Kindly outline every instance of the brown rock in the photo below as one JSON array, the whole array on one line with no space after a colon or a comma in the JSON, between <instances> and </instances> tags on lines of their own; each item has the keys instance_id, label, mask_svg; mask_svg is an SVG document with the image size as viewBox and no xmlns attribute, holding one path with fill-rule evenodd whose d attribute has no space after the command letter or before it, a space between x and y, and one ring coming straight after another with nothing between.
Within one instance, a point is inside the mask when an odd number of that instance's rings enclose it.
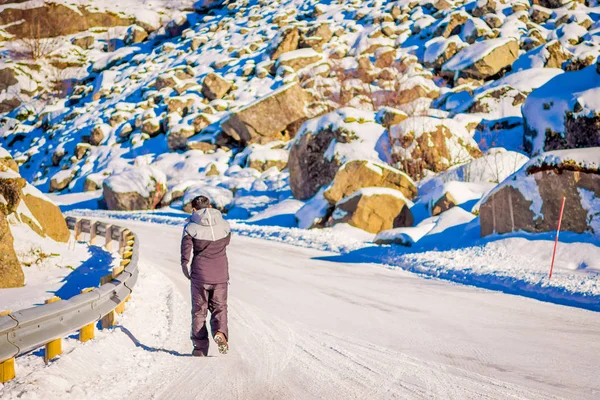
<instances>
[{"instance_id":1,"label":"brown rock","mask_svg":"<svg viewBox=\"0 0 600 400\"><path fill-rule=\"evenodd\" d=\"M505 41L502 39L493 39L486 41L477 43L470 46L484 46L495 40L504 41L497 44L490 52L484 53L471 64L457 71L448 71L453 78L456 72L459 77L470 79L485 79L493 76L499 73L511 65L518 58L519 52L519 45L518 41L514 40ZM444 67L444 71L447 65L453 61L451 59ZM461 51L466 51L467 49Z\"/></svg>"},{"instance_id":2,"label":"brown rock","mask_svg":"<svg viewBox=\"0 0 600 400\"><path fill-rule=\"evenodd\" d=\"M421 179L425 171L442 172L451 166L466 162L473 158L481 156L481 152L474 141L465 143L461 137L468 136L464 127L460 127L452 120L441 120L425 117L412 117L390 128L390 138L392 145L392 156L393 163L414 179ZM452 155L449 147L458 147L464 149L457 155ZM436 124L423 131L421 124L432 124ZM458 134L458 130L463 130L463 134Z\"/></svg>"},{"instance_id":3,"label":"brown rock","mask_svg":"<svg viewBox=\"0 0 600 400\"><path fill-rule=\"evenodd\" d=\"M0 195L4 198L6 203L0 202L0 212L4 212L4 215L8 215L12 213L16 210L20 203L22 196L22 189L27 185L26 180L20 177L16 177L14 178L4 178L0 179Z\"/></svg>"},{"instance_id":4,"label":"brown rock","mask_svg":"<svg viewBox=\"0 0 600 400\"><path fill-rule=\"evenodd\" d=\"M436 216L444 212L457 205L457 202L449 192L447 192L439 199L432 205L431 212L431 216Z\"/></svg>"},{"instance_id":5,"label":"brown rock","mask_svg":"<svg viewBox=\"0 0 600 400\"><path fill-rule=\"evenodd\" d=\"M100 145L105 138L105 133L106 127L103 125L96 125L92 130L90 134L89 143L90 144L94 146L96 146Z\"/></svg>"},{"instance_id":6,"label":"brown rock","mask_svg":"<svg viewBox=\"0 0 600 400\"><path fill-rule=\"evenodd\" d=\"M167 100L167 112L170 113L176 112L182 116L186 116L191 108L193 107L195 101L194 98L177 96L173 96Z\"/></svg>"},{"instance_id":7,"label":"brown rock","mask_svg":"<svg viewBox=\"0 0 600 400\"><path fill-rule=\"evenodd\" d=\"M126 45L129 45L143 42L147 39L148 35L147 31L141 27L136 25L133 25L128 28L124 41Z\"/></svg>"},{"instance_id":8,"label":"brown rock","mask_svg":"<svg viewBox=\"0 0 600 400\"><path fill-rule=\"evenodd\" d=\"M410 210L403 199L401 193L390 189L380 189L372 190L369 188L359 190L350 197L345 199L338 203L327 225L330 226L340 223L347 223L358 228L374 234L395 228L412 226L414 219Z\"/></svg>"},{"instance_id":9,"label":"brown rock","mask_svg":"<svg viewBox=\"0 0 600 400\"><path fill-rule=\"evenodd\" d=\"M79 36L72 39L72 44L79 47L83 49L88 49L92 48L95 42L95 39L93 35L82 35L84 36Z\"/></svg>"},{"instance_id":10,"label":"brown rock","mask_svg":"<svg viewBox=\"0 0 600 400\"><path fill-rule=\"evenodd\" d=\"M143 121L141 128L142 133L145 133L152 137L158 136L163 131L162 126L159 119L157 118L150 118Z\"/></svg>"},{"instance_id":11,"label":"brown rock","mask_svg":"<svg viewBox=\"0 0 600 400\"><path fill-rule=\"evenodd\" d=\"M217 150L218 146L212 143L203 141L188 141L186 145L186 150L200 150L204 152L205 153L213 152Z\"/></svg>"},{"instance_id":12,"label":"brown rock","mask_svg":"<svg viewBox=\"0 0 600 400\"><path fill-rule=\"evenodd\" d=\"M486 2L480 5L479 1L476 6L472 11L472 15L475 17L482 17L488 13L492 13L492 14L496 12L496 2L493 0L487 0Z\"/></svg>"},{"instance_id":13,"label":"brown rock","mask_svg":"<svg viewBox=\"0 0 600 400\"><path fill-rule=\"evenodd\" d=\"M174 88L175 87L180 83L173 73L166 73L158 76L155 82L155 89L160 90L166 87Z\"/></svg>"},{"instance_id":14,"label":"brown rock","mask_svg":"<svg viewBox=\"0 0 600 400\"><path fill-rule=\"evenodd\" d=\"M561 230L583 233L594 233L592 225L597 215L590 220L589 210L584 209L580 192L581 188L592 193L596 199L600 198L600 174L596 171L575 171L559 167L545 170L532 171L528 175L533 176L542 201L541 214L536 216L531 208L533 202L529 200L517 189L509 185L503 186L486 198L480 208L481 236L485 236L495 233L507 233L521 230L529 232L555 232L563 196L567 199L561 226ZM524 179L523 175L516 179Z\"/></svg>"},{"instance_id":15,"label":"brown rock","mask_svg":"<svg viewBox=\"0 0 600 400\"><path fill-rule=\"evenodd\" d=\"M294 83L283 87L234 113L221 125L223 132L234 140L243 144L248 143L264 143L283 138L282 133L287 126L306 116L305 103L305 94L303 90L298 84Z\"/></svg>"},{"instance_id":16,"label":"brown rock","mask_svg":"<svg viewBox=\"0 0 600 400\"><path fill-rule=\"evenodd\" d=\"M74 153L75 157L80 160L85 156L90 149L90 145L86 143L78 143L76 146Z\"/></svg>"},{"instance_id":17,"label":"brown rock","mask_svg":"<svg viewBox=\"0 0 600 400\"><path fill-rule=\"evenodd\" d=\"M85 178L87 179L84 182L84 189L83 187L84 192L95 191L101 189L101 185L100 185L94 180L89 178Z\"/></svg>"},{"instance_id":18,"label":"brown rock","mask_svg":"<svg viewBox=\"0 0 600 400\"><path fill-rule=\"evenodd\" d=\"M534 5L531 11L531 20L538 24L542 24L546 22L553 15L548 10L537 5Z\"/></svg>"},{"instance_id":19,"label":"brown rock","mask_svg":"<svg viewBox=\"0 0 600 400\"><path fill-rule=\"evenodd\" d=\"M562 45L557 39L553 41L549 42L543 47L549 54L546 62L544 66L547 68L562 68L562 64L574 55L566 49Z\"/></svg>"},{"instance_id":20,"label":"brown rock","mask_svg":"<svg viewBox=\"0 0 600 400\"><path fill-rule=\"evenodd\" d=\"M463 25L470 17L465 13L460 11L456 11L451 14L447 24L442 24L436 31L434 36L442 36L446 38L456 34L460 33L461 29Z\"/></svg>"},{"instance_id":21,"label":"brown rock","mask_svg":"<svg viewBox=\"0 0 600 400\"><path fill-rule=\"evenodd\" d=\"M539 5L546 8L553 9L560 8L564 5L564 1L562 0L534 0L531 2L535 5Z\"/></svg>"},{"instance_id":22,"label":"brown rock","mask_svg":"<svg viewBox=\"0 0 600 400\"><path fill-rule=\"evenodd\" d=\"M80 32L86 31L94 27L102 27L127 26L134 22L133 18L123 17L116 13L95 11L87 7L75 7L53 2L46 2L42 5L30 8L7 7L0 11L0 25L5 26L4 30L13 35L20 38L47 38L74 34Z\"/></svg>"},{"instance_id":23,"label":"brown rock","mask_svg":"<svg viewBox=\"0 0 600 400\"><path fill-rule=\"evenodd\" d=\"M307 132L301 137L295 141L290 150L288 164L288 168L290 172L290 184L292 192L295 198L301 200L306 200L311 198L318 192L320 188L329 185L333 180L337 172L340 167L340 163L336 157L329 158L324 156L333 139L340 143L350 143L354 138L344 130L327 127L317 132Z\"/></svg>"},{"instance_id":24,"label":"brown rock","mask_svg":"<svg viewBox=\"0 0 600 400\"><path fill-rule=\"evenodd\" d=\"M295 71L298 71L312 64L319 62L321 59L321 55L313 50L307 48L308 52L305 50L300 50L297 52L303 52L299 54L295 52L285 53L280 56L277 62L278 67L287 67L291 68Z\"/></svg>"},{"instance_id":25,"label":"brown rock","mask_svg":"<svg viewBox=\"0 0 600 400\"><path fill-rule=\"evenodd\" d=\"M363 160L355 160L344 164L337 172L332 184L324 193L325 198L332 206L360 189L370 187L381 187L394 189L400 191L407 199L413 199L417 194L417 189L413 181L404 173L392 167L386 165Z\"/></svg>"},{"instance_id":26,"label":"brown rock","mask_svg":"<svg viewBox=\"0 0 600 400\"><path fill-rule=\"evenodd\" d=\"M178 150L186 150L187 146L187 142L188 138L192 137L196 132L192 126L183 126L178 129L172 130L168 132L167 139L168 147L171 151Z\"/></svg>"},{"instance_id":27,"label":"brown rock","mask_svg":"<svg viewBox=\"0 0 600 400\"><path fill-rule=\"evenodd\" d=\"M13 157L8 157L4 158L0 158L0 171L2 170L1 167L4 166L18 173L19 173L19 169L18 164L11 158Z\"/></svg>"},{"instance_id":28,"label":"brown rock","mask_svg":"<svg viewBox=\"0 0 600 400\"><path fill-rule=\"evenodd\" d=\"M0 289L21 287L24 286L24 275L19 261L13 247L14 241L8 222L4 213L0 210Z\"/></svg>"},{"instance_id":29,"label":"brown rock","mask_svg":"<svg viewBox=\"0 0 600 400\"><path fill-rule=\"evenodd\" d=\"M379 111L377 116L378 122L387 128L391 126L399 123L408 118L408 115L403 111L388 107L385 107Z\"/></svg>"},{"instance_id":30,"label":"brown rock","mask_svg":"<svg viewBox=\"0 0 600 400\"><path fill-rule=\"evenodd\" d=\"M281 39L279 43L275 47L271 55L271 59L276 60L284 53L298 49L300 34L298 28L289 28L281 33Z\"/></svg>"},{"instance_id":31,"label":"brown rock","mask_svg":"<svg viewBox=\"0 0 600 400\"><path fill-rule=\"evenodd\" d=\"M23 200L31 213L40 225L42 234L43 236L47 236L56 241L65 243L69 241L70 235L65 219L58 206L43 199L29 194L24 196ZM31 225L36 223L32 221L28 224L35 230L37 229ZM20 219L24 220L23 215Z\"/></svg>"},{"instance_id":32,"label":"brown rock","mask_svg":"<svg viewBox=\"0 0 600 400\"><path fill-rule=\"evenodd\" d=\"M150 210L156 208L166 193L166 181L164 177L157 176L154 172L147 174L140 170L148 168L149 167L135 167L134 169L126 171L122 173L113 175L104 180L102 185L103 191L103 197L107 207L110 210L128 211L135 210ZM154 189L148 189L148 195L146 196L136 191L126 192L119 191L113 188L123 185L127 186L132 179L147 187L152 184Z\"/></svg>"},{"instance_id":33,"label":"brown rock","mask_svg":"<svg viewBox=\"0 0 600 400\"><path fill-rule=\"evenodd\" d=\"M210 73L204 78L202 86L202 93L206 98L210 100L220 99L232 88L232 84L224 79L218 75L214 73Z\"/></svg>"},{"instance_id":34,"label":"brown rock","mask_svg":"<svg viewBox=\"0 0 600 400\"><path fill-rule=\"evenodd\" d=\"M71 182L75 176L74 172L67 174L63 174L64 170L63 170L53 176L50 181L49 191L52 192L64 190Z\"/></svg>"}]
</instances>

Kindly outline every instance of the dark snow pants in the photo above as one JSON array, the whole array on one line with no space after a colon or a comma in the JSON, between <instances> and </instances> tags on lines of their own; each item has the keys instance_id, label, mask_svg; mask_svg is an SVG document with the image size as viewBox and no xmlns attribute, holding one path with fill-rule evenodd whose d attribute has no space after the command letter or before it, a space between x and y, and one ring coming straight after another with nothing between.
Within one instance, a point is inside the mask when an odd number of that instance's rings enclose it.
<instances>
[{"instance_id":1,"label":"dark snow pants","mask_svg":"<svg viewBox=\"0 0 600 400\"><path fill-rule=\"evenodd\" d=\"M196 283L192 281L191 285L192 301L192 323L191 338L195 348L207 353L209 346L209 339L208 330L206 325L207 311L211 311L211 320L210 322L212 334L222 332L228 340L227 313L227 305L228 283L216 284L206 284Z\"/></svg>"}]
</instances>

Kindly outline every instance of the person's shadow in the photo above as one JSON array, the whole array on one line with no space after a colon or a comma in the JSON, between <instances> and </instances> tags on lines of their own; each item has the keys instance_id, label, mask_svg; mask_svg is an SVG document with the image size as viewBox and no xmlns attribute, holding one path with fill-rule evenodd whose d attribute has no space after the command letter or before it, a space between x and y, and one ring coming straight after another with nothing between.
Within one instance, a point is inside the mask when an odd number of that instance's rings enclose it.
<instances>
[{"instance_id":1,"label":"person's shadow","mask_svg":"<svg viewBox=\"0 0 600 400\"><path fill-rule=\"evenodd\" d=\"M119 329L126 335L127 335L136 346L146 351L153 352L157 352L166 353L174 356L181 357L194 357L190 354L183 354L177 351L173 350L169 350L162 348L156 348L148 346L142 343L134 336L132 332L125 327L121 325L115 325L112 329Z\"/></svg>"}]
</instances>

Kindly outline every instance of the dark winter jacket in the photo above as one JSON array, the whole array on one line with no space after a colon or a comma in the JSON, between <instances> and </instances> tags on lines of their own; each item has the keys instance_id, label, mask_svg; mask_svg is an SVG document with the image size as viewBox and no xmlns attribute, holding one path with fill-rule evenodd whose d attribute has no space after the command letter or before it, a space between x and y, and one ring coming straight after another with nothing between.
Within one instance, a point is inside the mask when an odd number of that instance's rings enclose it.
<instances>
[{"instance_id":1,"label":"dark winter jacket","mask_svg":"<svg viewBox=\"0 0 600 400\"><path fill-rule=\"evenodd\" d=\"M184 274L195 283L204 284L214 284L225 283L229 281L228 261L226 253L226 247L230 242L231 233L229 223L224 220L220 211L210 208L206 208L193 213L184 228L181 246L181 265ZM193 255L190 272L188 272L188 266L190 259L190 251Z\"/></svg>"}]
</instances>

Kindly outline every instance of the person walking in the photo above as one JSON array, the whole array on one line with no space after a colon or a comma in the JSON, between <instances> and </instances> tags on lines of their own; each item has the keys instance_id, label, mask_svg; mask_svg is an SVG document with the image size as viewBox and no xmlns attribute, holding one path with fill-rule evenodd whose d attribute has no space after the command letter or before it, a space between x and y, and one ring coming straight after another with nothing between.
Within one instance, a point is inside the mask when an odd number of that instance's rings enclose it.
<instances>
[{"instance_id":1,"label":"person walking","mask_svg":"<svg viewBox=\"0 0 600 400\"><path fill-rule=\"evenodd\" d=\"M209 342L209 336L206 324L207 311L211 311L211 318L210 322L213 338L221 354L225 354L229 351L227 317L227 305L229 274L226 248L229 244L231 236L229 223L223 217L220 211L212 208L210 200L207 196L198 196L192 200L193 213L184 227L181 245L181 265L184 275L191 281L192 315L191 339L194 347L192 354L199 357L208 356ZM188 270L191 252L193 256L190 270Z\"/></svg>"}]
</instances>

